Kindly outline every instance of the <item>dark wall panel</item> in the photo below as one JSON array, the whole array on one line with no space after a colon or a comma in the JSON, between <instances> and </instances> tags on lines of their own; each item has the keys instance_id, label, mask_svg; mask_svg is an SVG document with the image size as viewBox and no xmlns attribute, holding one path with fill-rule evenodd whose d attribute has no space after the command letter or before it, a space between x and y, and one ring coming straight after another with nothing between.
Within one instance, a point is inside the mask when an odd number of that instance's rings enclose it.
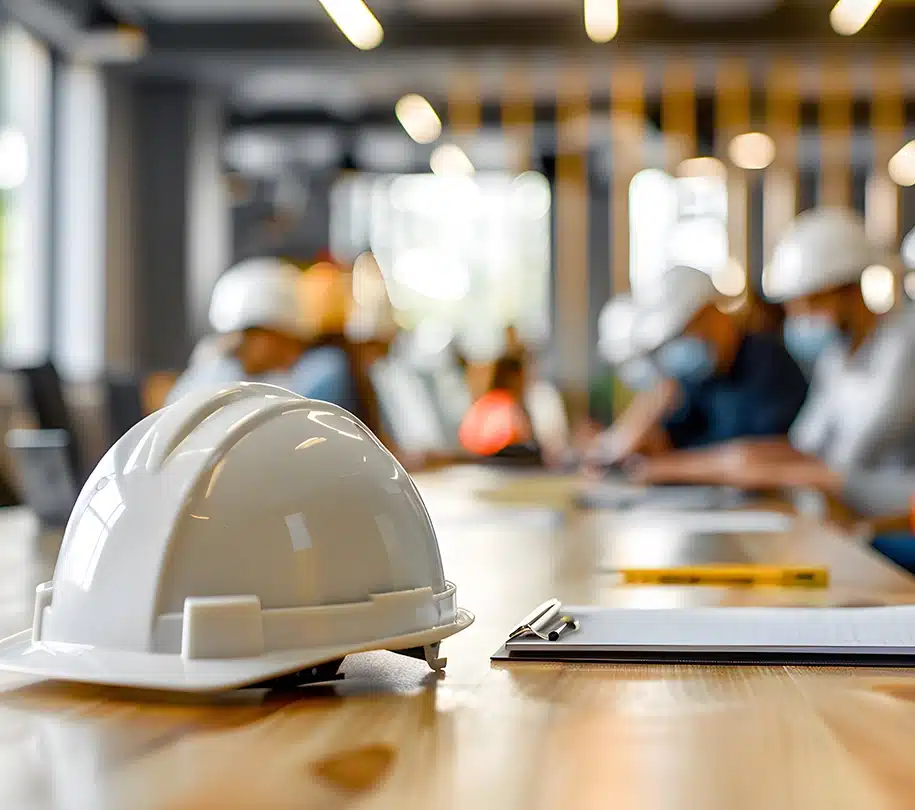
<instances>
[{"instance_id":1,"label":"dark wall panel","mask_svg":"<svg viewBox=\"0 0 915 810\"><path fill-rule=\"evenodd\" d=\"M187 286L188 223L187 193L191 103L192 95L188 86L156 83L139 87L137 109L138 120L136 149L138 270L136 303L138 367L142 372L183 368L191 350Z\"/></svg>"}]
</instances>

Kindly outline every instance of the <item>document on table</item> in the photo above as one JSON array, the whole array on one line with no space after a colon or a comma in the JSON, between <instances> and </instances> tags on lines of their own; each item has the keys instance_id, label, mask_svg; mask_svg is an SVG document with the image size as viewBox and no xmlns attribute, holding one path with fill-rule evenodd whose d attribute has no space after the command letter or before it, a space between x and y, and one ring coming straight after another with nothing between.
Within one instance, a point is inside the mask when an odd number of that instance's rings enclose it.
<instances>
[{"instance_id":1,"label":"document on table","mask_svg":"<svg viewBox=\"0 0 915 810\"><path fill-rule=\"evenodd\" d=\"M726 533L743 534L763 534L782 533L791 529L793 525L793 517L781 513L762 510L748 510L722 511L711 509L701 510L697 509L685 510L637 508L611 517L614 526L627 529L676 529L677 533L712 534Z\"/></svg>"},{"instance_id":2,"label":"document on table","mask_svg":"<svg viewBox=\"0 0 915 810\"><path fill-rule=\"evenodd\" d=\"M512 660L681 663L830 664L884 666L915 666L915 605L866 608L699 608L668 610L652 610L563 606L560 613L576 620L576 629L551 641L532 634L514 636L493 656L493 660Z\"/></svg>"},{"instance_id":3,"label":"document on table","mask_svg":"<svg viewBox=\"0 0 915 810\"><path fill-rule=\"evenodd\" d=\"M740 506L746 499L744 495L733 488L709 486L664 486L646 487L634 486L624 481L610 480L592 484L581 489L576 495L576 501L585 508L618 510L643 508L650 509L726 509Z\"/></svg>"}]
</instances>

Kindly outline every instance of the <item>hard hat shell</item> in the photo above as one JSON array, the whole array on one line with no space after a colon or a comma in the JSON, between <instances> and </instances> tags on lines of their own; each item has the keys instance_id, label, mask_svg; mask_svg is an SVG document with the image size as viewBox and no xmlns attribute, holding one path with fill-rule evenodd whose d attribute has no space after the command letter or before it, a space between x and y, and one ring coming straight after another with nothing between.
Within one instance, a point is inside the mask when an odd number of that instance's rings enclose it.
<instances>
[{"instance_id":1,"label":"hard hat shell","mask_svg":"<svg viewBox=\"0 0 915 810\"><path fill-rule=\"evenodd\" d=\"M634 327L634 345L642 353L652 352L682 333L697 314L707 306L723 298L707 273L689 266L677 266L666 272L661 278L656 295L651 302L642 307Z\"/></svg>"},{"instance_id":2,"label":"hard hat shell","mask_svg":"<svg viewBox=\"0 0 915 810\"><path fill-rule=\"evenodd\" d=\"M867 236L863 219L854 212L843 208L825 207L804 212L798 216L777 243L770 262L763 272L762 285L764 294L773 301L781 302L825 291L858 282L864 270L876 261L876 253Z\"/></svg>"},{"instance_id":3,"label":"hard hat shell","mask_svg":"<svg viewBox=\"0 0 915 810\"><path fill-rule=\"evenodd\" d=\"M611 298L602 308L598 321L598 350L602 358L612 365L617 366L640 354L634 342L634 329L638 314L638 307L630 294L621 293Z\"/></svg>"},{"instance_id":4,"label":"hard hat shell","mask_svg":"<svg viewBox=\"0 0 915 810\"><path fill-rule=\"evenodd\" d=\"M240 383L231 387L190 394L135 426L107 453L83 488L66 529L53 581L37 587L33 629L0 642L0 668L60 679L187 691L225 689L256 683L370 649L404 650L433 645L468 626L474 618L455 604L455 587L445 580L435 532L416 487L400 465L360 421L341 408L267 385Z\"/></svg>"},{"instance_id":5,"label":"hard hat shell","mask_svg":"<svg viewBox=\"0 0 915 810\"><path fill-rule=\"evenodd\" d=\"M237 264L224 273L217 281L212 292L209 314L210 324L216 332L226 334L256 327L268 328L306 340L313 338L316 330L308 311L301 271L287 262L273 258L255 258Z\"/></svg>"}]
</instances>

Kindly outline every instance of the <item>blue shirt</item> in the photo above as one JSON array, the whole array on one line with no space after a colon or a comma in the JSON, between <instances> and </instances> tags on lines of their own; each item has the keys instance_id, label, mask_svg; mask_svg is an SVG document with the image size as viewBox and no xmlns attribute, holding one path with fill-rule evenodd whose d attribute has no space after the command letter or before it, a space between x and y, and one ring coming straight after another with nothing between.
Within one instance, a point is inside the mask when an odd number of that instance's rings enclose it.
<instances>
[{"instance_id":1,"label":"blue shirt","mask_svg":"<svg viewBox=\"0 0 915 810\"><path fill-rule=\"evenodd\" d=\"M239 381L262 382L277 385L305 397L333 403L359 416L359 402L347 355L342 349L330 346L323 346L307 350L289 371L271 373L264 375L246 375L238 360L233 356L226 356L190 367L179 379L168 396L168 404L190 391L207 385L228 384Z\"/></svg>"},{"instance_id":2,"label":"blue shirt","mask_svg":"<svg viewBox=\"0 0 915 810\"><path fill-rule=\"evenodd\" d=\"M787 434L806 397L807 382L801 370L778 339L764 334L751 334L744 337L731 368L696 385L682 384L682 403L678 410L668 418L665 425L672 444L678 448L693 448L745 437L779 436Z\"/></svg>"}]
</instances>

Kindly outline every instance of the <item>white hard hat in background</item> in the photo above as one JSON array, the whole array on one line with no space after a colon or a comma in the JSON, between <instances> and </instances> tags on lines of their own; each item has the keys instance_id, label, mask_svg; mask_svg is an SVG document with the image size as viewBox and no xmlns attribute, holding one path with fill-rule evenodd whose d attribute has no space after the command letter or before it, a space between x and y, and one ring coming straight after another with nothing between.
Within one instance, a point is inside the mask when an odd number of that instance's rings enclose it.
<instances>
[{"instance_id":1,"label":"white hard hat in background","mask_svg":"<svg viewBox=\"0 0 915 810\"><path fill-rule=\"evenodd\" d=\"M231 268L218 279L212 292L209 316L212 328L218 333L229 333L255 327L268 328L306 340L314 338L315 328L309 317L307 304L303 299L305 291L302 282L302 272L289 263L273 258L257 258L245 261Z\"/></svg>"},{"instance_id":2,"label":"white hard hat in background","mask_svg":"<svg viewBox=\"0 0 915 810\"><path fill-rule=\"evenodd\" d=\"M698 269L686 266L677 266L666 272L660 280L656 296L640 308L640 313L636 319L634 333L635 347L642 352L651 352L681 334L695 316L707 306L724 298L717 290L708 274Z\"/></svg>"},{"instance_id":3,"label":"white hard hat in background","mask_svg":"<svg viewBox=\"0 0 915 810\"><path fill-rule=\"evenodd\" d=\"M852 211L841 208L820 208L804 212L797 217L778 242L770 262L763 272L762 285L764 294L771 300L784 301L841 287L858 281L866 268L876 261L875 251L867 236L863 219Z\"/></svg>"},{"instance_id":4,"label":"white hard hat in background","mask_svg":"<svg viewBox=\"0 0 915 810\"><path fill-rule=\"evenodd\" d=\"M602 309L598 321L598 349L602 358L612 365L617 366L626 362L639 354L634 342L634 329L638 314L638 307L630 294L618 294L609 300Z\"/></svg>"},{"instance_id":5,"label":"white hard hat in background","mask_svg":"<svg viewBox=\"0 0 915 810\"><path fill-rule=\"evenodd\" d=\"M470 625L474 616L456 606L455 587L445 580L436 536L423 503L409 475L362 423L338 406L300 397L270 385L240 383L232 387L191 394L140 422L108 452L84 487L68 523L53 580L38 587L32 629L0 642L0 668L57 679L189 691L235 688L310 668L365 650L423 650L434 669L445 663L436 656L438 642Z\"/></svg>"},{"instance_id":6,"label":"white hard hat in background","mask_svg":"<svg viewBox=\"0 0 915 810\"><path fill-rule=\"evenodd\" d=\"M394 319L394 313L383 274L375 259L369 252L358 257L353 267L351 296L352 304L346 320L345 333L350 340L357 343L375 340L392 340L399 330Z\"/></svg>"},{"instance_id":7,"label":"white hard hat in background","mask_svg":"<svg viewBox=\"0 0 915 810\"><path fill-rule=\"evenodd\" d=\"M901 247L901 254L904 266L909 270L915 269L915 228L904 237Z\"/></svg>"}]
</instances>

